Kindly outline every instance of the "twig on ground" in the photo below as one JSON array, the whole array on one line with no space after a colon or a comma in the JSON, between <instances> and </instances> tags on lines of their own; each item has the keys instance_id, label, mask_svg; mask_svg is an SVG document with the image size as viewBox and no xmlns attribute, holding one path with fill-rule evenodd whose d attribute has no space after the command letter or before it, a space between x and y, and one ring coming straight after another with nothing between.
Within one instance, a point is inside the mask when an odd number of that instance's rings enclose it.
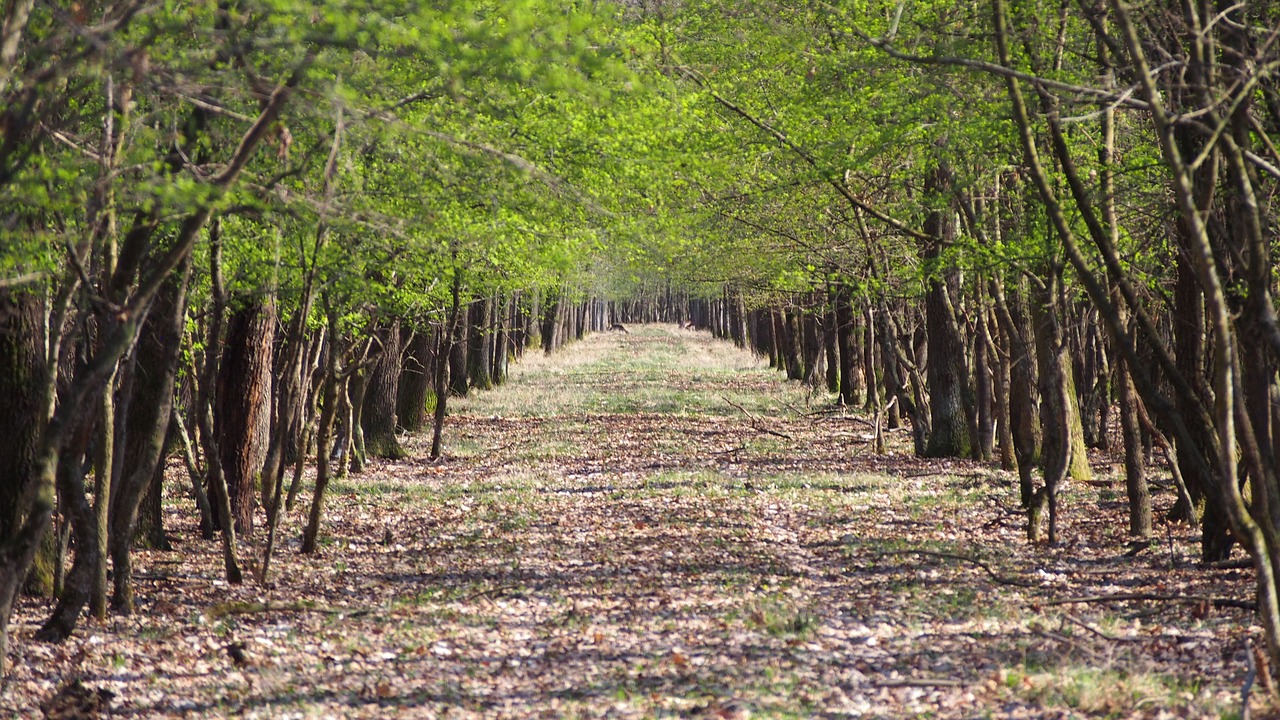
<instances>
[{"instance_id":1,"label":"twig on ground","mask_svg":"<svg viewBox=\"0 0 1280 720\"><path fill-rule=\"evenodd\" d=\"M342 615L348 617L357 617L373 613L372 609L329 606L307 601L294 601L286 602L276 601L254 602L235 601L215 605L208 609L205 614L212 619L233 615L251 614L271 612L311 612L332 615Z\"/></svg>"},{"instance_id":2,"label":"twig on ground","mask_svg":"<svg viewBox=\"0 0 1280 720\"><path fill-rule=\"evenodd\" d=\"M873 686L889 688L894 687L963 687L974 684L970 681L951 678L885 678L871 681Z\"/></svg>"},{"instance_id":3,"label":"twig on ground","mask_svg":"<svg viewBox=\"0 0 1280 720\"><path fill-rule=\"evenodd\" d=\"M1251 642L1246 639L1246 656L1248 664L1248 672L1245 678L1241 692L1241 709L1240 716L1241 720L1249 720L1251 716L1249 701L1252 689L1258 674L1258 669L1254 659Z\"/></svg>"},{"instance_id":4,"label":"twig on ground","mask_svg":"<svg viewBox=\"0 0 1280 720\"><path fill-rule=\"evenodd\" d=\"M477 599L500 595L507 591L518 589L518 585L511 584L504 585L473 593L462 598L456 601L463 603L469 602Z\"/></svg>"},{"instance_id":5,"label":"twig on ground","mask_svg":"<svg viewBox=\"0 0 1280 720\"><path fill-rule=\"evenodd\" d=\"M1115 593L1117 594L1096 595L1061 598L1038 603L1044 606L1056 606L1072 604L1137 601L1169 602L1184 604L1194 604L1207 603L1216 608L1235 608L1253 611L1257 609L1256 602L1223 597L1178 595L1147 593Z\"/></svg>"},{"instance_id":6,"label":"twig on ground","mask_svg":"<svg viewBox=\"0 0 1280 720\"><path fill-rule=\"evenodd\" d=\"M1068 621L1083 628L1093 634L1101 638L1114 642L1142 642L1145 638L1133 636L1121 636L1108 633L1094 625L1074 616L1070 614L1064 614L1063 618Z\"/></svg>"},{"instance_id":7,"label":"twig on ground","mask_svg":"<svg viewBox=\"0 0 1280 720\"><path fill-rule=\"evenodd\" d=\"M1028 629L1031 633L1072 647L1090 657L1095 664L1101 664L1101 657L1097 653L1080 643L1067 636L1034 625Z\"/></svg>"},{"instance_id":8,"label":"twig on ground","mask_svg":"<svg viewBox=\"0 0 1280 720\"><path fill-rule=\"evenodd\" d=\"M957 560L970 563L979 567L997 584L1028 588L1038 587L1037 583L1000 575L986 563L971 556L943 552L923 550L903 550L899 551L883 551L877 554L876 559L890 556L915 555Z\"/></svg>"},{"instance_id":9,"label":"twig on ground","mask_svg":"<svg viewBox=\"0 0 1280 720\"><path fill-rule=\"evenodd\" d=\"M780 432L764 427L761 420L741 405L734 402L725 396L721 395L721 398L727 403L742 412L751 422L753 428L758 431L778 437L794 441L794 437L788 434Z\"/></svg>"}]
</instances>

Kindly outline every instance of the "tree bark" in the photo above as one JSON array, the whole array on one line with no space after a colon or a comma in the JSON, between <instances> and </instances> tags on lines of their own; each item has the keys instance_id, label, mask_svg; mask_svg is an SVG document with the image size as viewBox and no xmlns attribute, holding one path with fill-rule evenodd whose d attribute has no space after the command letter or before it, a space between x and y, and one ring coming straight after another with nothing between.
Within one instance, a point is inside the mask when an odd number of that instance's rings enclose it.
<instances>
[{"instance_id":1,"label":"tree bark","mask_svg":"<svg viewBox=\"0 0 1280 720\"><path fill-rule=\"evenodd\" d=\"M463 318L465 307L461 302L461 274L455 274L452 285L451 296L451 303L446 324L438 335L436 358L451 357L453 346L459 344L464 327ZM452 363L436 362L434 380L437 398L433 418L433 437L430 455L432 459L440 459L443 451L443 429L447 414L447 408L449 375L452 371ZM552 336L544 334L544 339Z\"/></svg>"},{"instance_id":2,"label":"tree bark","mask_svg":"<svg viewBox=\"0 0 1280 720\"><path fill-rule=\"evenodd\" d=\"M490 369L492 365L491 354L491 337L493 317L493 309L492 298L481 298L470 302L468 315L470 320L467 344L468 344L467 374L470 388L485 390L492 388Z\"/></svg>"},{"instance_id":3,"label":"tree bark","mask_svg":"<svg viewBox=\"0 0 1280 720\"><path fill-rule=\"evenodd\" d=\"M931 210L925 219L924 232L934 239L921 245L921 256L926 265L927 285L925 297L925 319L928 342L929 361L926 369L931 430L925 452L927 457L968 457L972 455L975 441L970 432L973 403L969 389L964 340L960 332L952 303L951 286L957 283L957 272L954 266L942 259L942 251L954 241L955 229L952 211L948 208ZM940 196L945 195L951 184L947 171L937 167L926 179L925 193Z\"/></svg>"},{"instance_id":4,"label":"tree bark","mask_svg":"<svg viewBox=\"0 0 1280 720\"><path fill-rule=\"evenodd\" d=\"M254 528L254 510L257 498L255 487L264 465L270 442L273 389L272 360L276 326L276 306L272 298L254 300L230 315L222 352L214 411L214 431L217 435L221 464L237 533L249 536Z\"/></svg>"},{"instance_id":5,"label":"tree bark","mask_svg":"<svg viewBox=\"0 0 1280 720\"><path fill-rule=\"evenodd\" d=\"M158 295L144 325L135 351L124 447L124 466L128 471L112 496L109 549L114 569L112 605L119 612L126 615L133 613L134 605L132 578L131 551L138 524L138 514L143 497L155 482L158 467L162 478L164 453L169 432L175 385L185 322L185 298L190 266L188 261Z\"/></svg>"},{"instance_id":6,"label":"tree bark","mask_svg":"<svg viewBox=\"0 0 1280 720\"><path fill-rule=\"evenodd\" d=\"M992 279L991 288L1001 329L1009 344L1010 388L1009 392L1010 426L1019 475L1021 506L1031 508L1034 491L1033 471L1040 463L1042 436L1040 429L1040 416L1037 369L1038 362L1034 352L1020 287L1026 281L1021 281L1006 295L999 281Z\"/></svg>"},{"instance_id":7,"label":"tree bark","mask_svg":"<svg viewBox=\"0 0 1280 720\"><path fill-rule=\"evenodd\" d=\"M44 381L45 303L41 294L31 291L0 291L0 398L4 398L5 407L0 416L0 483L0 548L15 540L26 522L31 503L29 492L36 478L40 449L40 432L47 418L46 385ZM36 564L32 570L33 587L45 596L53 591L53 569L50 562ZM28 579L19 577L19 586ZM41 544L46 531L36 544Z\"/></svg>"},{"instance_id":8,"label":"tree bark","mask_svg":"<svg viewBox=\"0 0 1280 720\"><path fill-rule=\"evenodd\" d=\"M406 454L396 436L397 423L396 408L401 366L400 322L398 319L377 331L382 348L368 375L361 419L365 451L371 456L394 459L403 458Z\"/></svg>"},{"instance_id":9,"label":"tree bark","mask_svg":"<svg viewBox=\"0 0 1280 720\"><path fill-rule=\"evenodd\" d=\"M413 332L405 345L404 361L398 386L397 409L397 416L400 427L409 432L419 432L426 426L427 420L426 404L433 391L433 384L435 359L434 346L436 342L435 333L426 327Z\"/></svg>"}]
</instances>

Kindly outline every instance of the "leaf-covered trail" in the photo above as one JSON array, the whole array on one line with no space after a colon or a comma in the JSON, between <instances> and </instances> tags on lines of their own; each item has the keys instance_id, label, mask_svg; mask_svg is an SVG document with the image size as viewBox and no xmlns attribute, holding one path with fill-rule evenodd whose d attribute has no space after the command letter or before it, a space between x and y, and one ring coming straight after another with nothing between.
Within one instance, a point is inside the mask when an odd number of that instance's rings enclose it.
<instances>
[{"instance_id":1,"label":"leaf-covered trail","mask_svg":"<svg viewBox=\"0 0 1280 720\"><path fill-rule=\"evenodd\" d=\"M38 717L32 704L73 675L117 693L114 716L377 717L730 717L737 708L759 717L1215 716L1236 704L1249 614L1207 602L1137 601L1052 605L1055 599L1127 593L1248 599L1248 572L1197 570L1187 527L1160 528L1166 540L1130 559L1122 528L1123 496L1105 488L1074 486L1065 498L1069 544L1054 549L1027 547L1010 477L983 465L872 454L867 421L838 412L731 346L669 325L589 337L555 358L526 358L504 388L460 401L448 428L446 463L425 461L427 438L409 438L410 460L381 464L336 486L323 553L311 559L295 553L302 510L294 509L273 583L232 588L221 584L216 544L197 540L185 501L175 493L170 515L182 541L177 553L142 553L139 616L86 627L64 646L33 645L28 638L45 611L27 603L16 620L18 666L0 709ZM248 661L237 664L226 649L242 642Z\"/></svg>"}]
</instances>

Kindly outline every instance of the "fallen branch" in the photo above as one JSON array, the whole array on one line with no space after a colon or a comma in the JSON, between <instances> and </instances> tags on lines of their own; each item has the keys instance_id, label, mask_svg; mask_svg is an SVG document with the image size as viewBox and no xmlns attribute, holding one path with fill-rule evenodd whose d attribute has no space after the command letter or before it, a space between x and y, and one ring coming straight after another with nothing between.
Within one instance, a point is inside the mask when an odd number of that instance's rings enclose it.
<instances>
[{"instance_id":1,"label":"fallen branch","mask_svg":"<svg viewBox=\"0 0 1280 720\"><path fill-rule=\"evenodd\" d=\"M923 550L903 550L899 551L883 551L877 554L876 559L891 556L914 555L963 561L977 566L984 571L997 584L1028 588L1039 587L1037 583L1000 575L986 563L971 556L942 552Z\"/></svg>"},{"instance_id":2,"label":"fallen branch","mask_svg":"<svg viewBox=\"0 0 1280 720\"><path fill-rule=\"evenodd\" d=\"M312 612L331 615L342 615L348 617L357 617L370 614L373 610L367 609L331 606L318 604L310 601L292 601L286 602L276 601L254 602L235 601L214 605L204 613L212 620L230 615L237 615L273 612Z\"/></svg>"},{"instance_id":3,"label":"fallen branch","mask_svg":"<svg viewBox=\"0 0 1280 720\"><path fill-rule=\"evenodd\" d=\"M458 602L465 603L482 598L496 597L508 591L520 589L518 585L510 584L512 585L503 585L485 590L472 593L456 601Z\"/></svg>"},{"instance_id":4,"label":"fallen branch","mask_svg":"<svg viewBox=\"0 0 1280 720\"><path fill-rule=\"evenodd\" d=\"M1252 644L1246 639L1246 656L1248 664L1248 672L1245 678L1241 692L1241 709L1240 716L1242 720L1250 720L1251 716L1249 701L1252 689L1258 676L1258 668L1254 660L1252 649Z\"/></svg>"},{"instance_id":5,"label":"fallen branch","mask_svg":"<svg viewBox=\"0 0 1280 720\"><path fill-rule=\"evenodd\" d=\"M1072 604L1137 601L1170 602L1184 604L1196 604L1207 603L1216 608L1235 608L1253 611L1257 609L1256 602L1223 597L1141 593L1118 593L1116 594L1083 596L1057 599L1038 603L1043 606L1058 606Z\"/></svg>"},{"instance_id":6,"label":"fallen branch","mask_svg":"<svg viewBox=\"0 0 1280 720\"><path fill-rule=\"evenodd\" d=\"M1120 636L1105 632L1096 626L1070 614L1064 614L1062 618L1078 626L1103 639L1114 642L1142 642L1145 638L1133 636Z\"/></svg>"},{"instance_id":7,"label":"fallen branch","mask_svg":"<svg viewBox=\"0 0 1280 720\"><path fill-rule=\"evenodd\" d=\"M963 687L974 684L970 681L950 678L891 678L879 680L873 680L871 684L876 687Z\"/></svg>"},{"instance_id":8,"label":"fallen branch","mask_svg":"<svg viewBox=\"0 0 1280 720\"><path fill-rule=\"evenodd\" d=\"M781 438L794 441L794 437L788 434L780 432L764 427L761 420L741 405L734 402L725 396L721 395L721 397L726 403L739 410L750 420L753 428L758 431Z\"/></svg>"}]
</instances>

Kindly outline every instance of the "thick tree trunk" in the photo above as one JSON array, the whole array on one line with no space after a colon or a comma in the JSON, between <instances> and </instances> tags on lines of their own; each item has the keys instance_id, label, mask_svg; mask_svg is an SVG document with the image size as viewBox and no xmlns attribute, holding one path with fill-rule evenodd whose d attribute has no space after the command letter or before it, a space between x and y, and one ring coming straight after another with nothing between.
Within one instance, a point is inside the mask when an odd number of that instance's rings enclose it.
<instances>
[{"instance_id":1,"label":"thick tree trunk","mask_svg":"<svg viewBox=\"0 0 1280 720\"><path fill-rule=\"evenodd\" d=\"M0 395L5 407L0 413L0 492L0 549L15 538L26 522L30 507L29 491L37 476L42 428L47 420L47 386L44 380L45 302L39 293L20 291L0 291ZM52 593L54 574L51 556L42 563L37 561L31 572L31 588L43 595ZM45 531L37 545L44 545L43 538L50 534ZM0 607L0 618L8 615ZM19 586L26 579L18 578Z\"/></svg>"},{"instance_id":2,"label":"thick tree trunk","mask_svg":"<svg viewBox=\"0 0 1280 720\"><path fill-rule=\"evenodd\" d=\"M829 303L825 312L822 317L820 328L823 342L823 351L825 362L825 383L829 393L840 393L840 354L837 347L838 341L836 328L838 323L833 305Z\"/></svg>"},{"instance_id":3,"label":"thick tree trunk","mask_svg":"<svg viewBox=\"0 0 1280 720\"><path fill-rule=\"evenodd\" d=\"M457 325L459 329L459 340L451 343L449 350L449 390L455 397L466 397L470 387L470 377L468 372L470 343L466 339L470 337L472 319L470 311L470 304L465 304L460 307L457 319ZM553 319L559 312L561 303L557 303L550 311L553 317L550 326L544 328L543 337L548 355L557 345L557 324Z\"/></svg>"},{"instance_id":4,"label":"thick tree trunk","mask_svg":"<svg viewBox=\"0 0 1280 720\"><path fill-rule=\"evenodd\" d=\"M1145 474L1145 460L1141 432L1137 394L1126 362L1121 358L1117 364L1117 383L1119 394L1119 411L1124 450L1126 487L1129 511L1129 535L1144 539L1152 536L1152 500Z\"/></svg>"},{"instance_id":5,"label":"thick tree trunk","mask_svg":"<svg viewBox=\"0 0 1280 720\"><path fill-rule=\"evenodd\" d=\"M804 376L804 369L802 361L801 338L802 333L798 316L798 311L793 308L787 308L781 316L782 335L782 354L785 370L789 380L801 380Z\"/></svg>"},{"instance_id":6,"label":"thick tree trunk","mask_svg":"<svg viewBox=\"0 0 1280 720\"><path fill-rule=\"evenodd\" d=\"M91 436L97 424L99 405L76 420L77 429L68 449L59 455L56 473L58 492L70 520L76 548L75 558L65 579L62 593L52 613L35 635L36 640L47 642L61 642L70 637L91 595L94 571L99 562L97 537L97 521L93 510L86 498L85 472L83 463L91 444Z\"/></svg>"},{"instance_id":7,"label":"thick tree trunk","mask_svg":"<svg viewBox=\"0 0 1280 720\"><path fill-rule=\"evenodd\" d=\"M509 361L513 348L512 328L514 327L514 313L515 301L510 295L499 299L495 305L496 311L492 339L492 380L494 385L499 385L505 382L508 375ZM608 327L605 318L603 304L600 304L600 313L596 321L596 332Z\"/></svg>"},{"instance_id":8,"label":"thick tree trunk","mask_svg":"<svg viewBox=\"0 0 1280 720\"><path fill-rule=\"evenodd\" d=\"M396 435L397 424L396 409L401 363L400 322L396 319L391 325L381 328L377 334L381 341L382 349L369 372L360 421L364 438L364 447L367 454L377 457L396 459L405 457L406 453L401 446Z\"/></svg>"},{"instance_id":9,"label":"thick tree trunk","mask_svg":"<svg viewBox=\"0 0 1280 720\"><path fill-rule=\"evenodd\" d=\"M855 323L850 289L845 285L841 285L834 291L836 349L839 378L839 391L841 402L850 408L860 402L863 389L863 377L860 366L860 355L855 335Z\"/></svg>"},{"instance_id":10,"label":"thick tree trunk","mask_svg":"<svg viewBox=\"0 0 1280 720\"><path fill-rule=\"evenodd\" d=\"M541 321L539 325L540 329L541 343L544 351L548 356L558 347L557 336L561 306L563 302L558 294L553 298L549 296L543 304ZM450 367L450 374L462 371L465 376L465 362L461 368ZM459 319L465 326L465 318Z\"/></svg>"},{"instance_id":11,"label":"thick tree trunk","mask_svg":"<svg viewBox=\"0 0 1280 720\"><path fill-rule=\"evenodd\" d=\"M493 298L481 298L470 303L469 316L471 320L468 336L468 375L470 387L481 390L486 390L492 387L490 369L492 365L492 346L491 337L493 317Z\"/></svg>"},{"instance_id":12,"label":"thick tree trunk","mask_svg":"<svg viewBox=\"0 0 1280 720\"><path fill-rule=\"evenodd\" d=\"M427 420L426 404L433 391L432 385L435 356L433 347L435 343L434 331L424 328L413 332L406 345L403 366L398 386L397 415L400 427L409 432L418 432L426 426Z\"/></svg>"},{"instance_id":13,"label":"thick tree trunk","mask_svg":"<svg viewBox=\"0 0 1280 720\"><path fill-rule=\"evenodd\" d=\"M926 368L931 429L925 454L930 457L968 457L973 454L975 439L970 432L973 403L970 395L964 343L953 307L952 288L958 281L958 274L954 266L940 266L942 251L953 242L955 231L953 214L948 207L931 211L926 218L924 232L935 239L921 246L921 256L925 263L928 276L925 297L925 320L928 343L929 361ZM925 193L944 193L951 183L945 171L939 167L926 180Z\"/></svg>"},{"instance_id":14,"label":"thick tree trunk","mask_svg":"<svg viewBox=\"0 0 1280 720\"><path fill-rule=\"evenodd\" d=\"M273 388L272 363L276 324L276 308L273 298L255 300L230 316L222 352L214 411L214 425L221 464L237 532L246 536L252 533L257 495L255 488L265 461L270 441Z\"/></svg>"}]
</instances>

